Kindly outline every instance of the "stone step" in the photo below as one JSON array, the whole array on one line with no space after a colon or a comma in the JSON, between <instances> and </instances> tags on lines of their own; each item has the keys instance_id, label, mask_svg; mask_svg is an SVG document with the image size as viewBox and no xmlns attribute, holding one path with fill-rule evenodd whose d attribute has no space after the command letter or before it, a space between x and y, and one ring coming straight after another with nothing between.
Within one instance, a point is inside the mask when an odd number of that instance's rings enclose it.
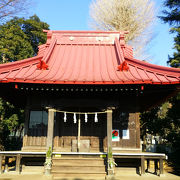
<instances>
[{"instance_id":1,"label":"stone step","mask_svg":"<svg viewBox=\"0 0 180 180\"><path fill-rule=\"evenodd\" d=\"M105 166L90 166L92 165L86 166L70 166L72 165L66 166L54 166L53 164L52 168L52 172L66 172L77 173L75 172L84 173L104 173L105 171Z\"/></svg>"},{"instance_id":2,"label":"stone step","mask_svg":"<svg viewBox=\"0 0 180 180\"><path fill-rule=\"evenodd\" d=\"M63 165L65 166L70 165L77 166L75 165L89 166L87 165L96 166L100 166L102 165L103 167L104 163L104 160L102 159L91 159L87 158L73 159L66 158L62 158L60 159L54 159L52 160L53 164L53 165L57 166L55 165Z\"/></svg>"},{"instance_id":3,"label":"stone step","mask_svg":"<svg viewBox=\"0 0 180 180\"><path fill-rule=\"evenodd\" d=\"M65 159L69 159L76 160L80 159L87 160L102 160L103 162L104 159L100 157L85 157L71 156L66 156L68 157L64 156L66 157L53 157L52 159L56 160Z\"/></svg>"},{"instance_id":4,"label":"stone step","mask_svg":"<svg viewBox=\"0 0 180 180\"><path fill-rule=\"evenodd\" d=\"M60 174L58 173L52 173L53 175L53 179L59 180L61 179L65 180L63 179L74 179L72 180L76 179L80 180L83 179L83 180L88 179L94 180L95 179L100 179L104 180L106 176L106 173L67 173L65 172Z\"/></svg>"},{"instance_id":5,"label":"stone step","mask_svg":"<svg viewBox=\"0 0 180 180\"><path fill-rule=\"evenodd\" d=\"M99 157L81 157L68 156L64 157L54 157L52 160L52 167L51 174L56 178L65 178L63 177L70 178L78 178L87 179L87 177L90 179L98 179L96 178L104 179L106 175L106 167L104 161L104 159Z\"/></svg>"}]
</instances>

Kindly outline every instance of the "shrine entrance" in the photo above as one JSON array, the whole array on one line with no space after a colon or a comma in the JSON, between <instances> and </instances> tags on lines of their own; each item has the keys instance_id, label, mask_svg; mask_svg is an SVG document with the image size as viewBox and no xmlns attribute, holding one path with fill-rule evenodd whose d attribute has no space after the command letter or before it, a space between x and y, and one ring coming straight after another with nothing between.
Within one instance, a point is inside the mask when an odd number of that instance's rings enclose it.
<instances>
[{"instance_id":1,"label":"shrine entrance","mask_svg":"<svg viewBox=\"0 0 180 180\"><path fill-rule=\"evenodd\" d=\"M106 147L107 121L107 117L106 112L77 112L63 111L59 111L57 110L56 112L54 128L54 149L59 151L80 152L103 152Z\"/></svg>"}]
</instances>

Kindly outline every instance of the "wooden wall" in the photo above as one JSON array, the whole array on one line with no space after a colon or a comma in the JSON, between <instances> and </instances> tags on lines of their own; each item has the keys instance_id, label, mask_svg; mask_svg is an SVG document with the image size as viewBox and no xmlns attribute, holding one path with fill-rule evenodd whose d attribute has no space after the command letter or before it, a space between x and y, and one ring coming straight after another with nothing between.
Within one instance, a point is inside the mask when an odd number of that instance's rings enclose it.
<instances>
[{"instance_id":1,"label":"wooden wall","mask_svg":"<svg viewBox=\"0 0 180 180\"><path fill-rule=\"evenodd\" d=\"M119 111L114 111L113 116L113 129L118 129L120 133L120 138L119 142L112 142L113 149L117 151L128 149L140 149L140 136L139 117L139 113L123 113ZM92 152L96 151L97 152L101 151L102 152L107 150L107 136L106 138L107 130L107 119L106 114L101 114L103 115L98 115L98 122L94 122L93 116L88 118L88 122L85 122L83 116L81 116L81 140L89 140L89 150L86 150ZM71 116L67 117L67 121L64 123L63 114L61 113L56 113L54 129L54 151L68 151L70 152L75 150L72 148L73 140L77 140L77 134L78 130L77 127L77 123L73 123L73 119ZM38 134L38 130L29 129L23 139L23 146L22 150L46 150L46 136ZM122 134L122 130L127 129L129 130L129 139L123 139ZM43 130L44 134L46 134Z\"/></svg>"},{"instance_id":2,"label":"wooden wall","mask_svg":"<svg viewBox=\"0 0 180 180\"><path fill-rule=\"evenodd\" d=\"M140 149L140 130L139 117L139 113L128 113L128 121L118 121L120 122L114 121L113 124L113 129L118 129L120 132L120 141L118 142L112 142L112 146L116 148L113 149L119 150L128 149ZM127 129L128 131L129 129L129 139L123 139L122 131Z\"/></svg>"}]
</instances>

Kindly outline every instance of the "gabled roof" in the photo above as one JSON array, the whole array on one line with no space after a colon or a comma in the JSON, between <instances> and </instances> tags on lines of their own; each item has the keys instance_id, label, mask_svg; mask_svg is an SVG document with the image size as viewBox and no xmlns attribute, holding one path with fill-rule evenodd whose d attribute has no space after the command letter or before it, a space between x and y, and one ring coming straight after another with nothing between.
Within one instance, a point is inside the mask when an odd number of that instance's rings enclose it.
<instances>
[{"instance_id":1,"label":"gabled roof","mask_svg":"<svg viewBox=\"0 0 180 180\"><path fill-rule=\"evenodd\" d=\"M133 49L124 42L124 34L127 32L108 32L86 31L55 31L47 30L47 40L46 44L39 46L39 54L35 57L10 63L0 65L0 82L13 82L28 83L73 84L180 84L180 69L176 68L172 68L153 65L149 63L134 59L133 56Z\"/></svg>"}]
</instances>

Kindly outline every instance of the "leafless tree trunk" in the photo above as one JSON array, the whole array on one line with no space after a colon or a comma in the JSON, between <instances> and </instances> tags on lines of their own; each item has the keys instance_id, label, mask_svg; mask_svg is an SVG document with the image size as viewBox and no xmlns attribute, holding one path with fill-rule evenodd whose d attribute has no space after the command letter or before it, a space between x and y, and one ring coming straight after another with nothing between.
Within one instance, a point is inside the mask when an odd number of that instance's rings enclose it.
<instances>
[{"instance_id":1,"label":"leafless tree trunk","mask_svg":"<svg viewBox=\"0 0 180 180\"><path fill-rule=\"evenodd\" d=\"M25 0L0 0L0 23L2 23L6 20L8 20L8 19L18 15L21 14L25 13L29 5L29 2L31 1Z\"/></svg>"},{"instance_id":2,"label":"leafless tree trunk","mask_svg":"<svg viewBox=\"0 0 180 180\"><path fill-rule=\"evenodd\" d=\"M90 18L91 16L90 26L94 29L98 30L117 31L129 31L128 35L126 35L126 42L133 46L134 50L136 54L134 55L139 56L142 52L142 50L152 37L152 30L151 28L153 24L155 19L155 15L154 4L153 0L94 0L90 5Z\"/></svg>"}]
</instances>

